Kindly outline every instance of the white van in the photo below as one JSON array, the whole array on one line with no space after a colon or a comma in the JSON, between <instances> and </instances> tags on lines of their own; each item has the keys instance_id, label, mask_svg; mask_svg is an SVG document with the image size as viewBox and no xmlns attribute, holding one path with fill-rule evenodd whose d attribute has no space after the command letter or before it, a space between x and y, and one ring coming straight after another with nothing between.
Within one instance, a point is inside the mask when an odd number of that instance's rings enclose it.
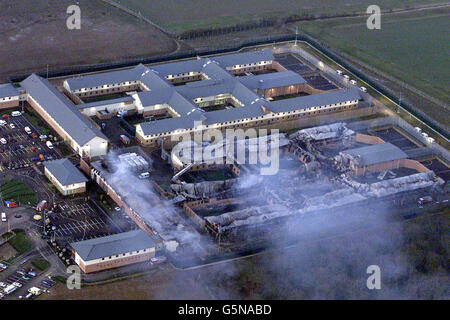
<instances>
[{"instance_id":1,"label":"white van","mask_svg":"<svg viewBox=\"0 0 450 320\"><path fill-rule=\"evenodd\" d=\"M53 144L49 141L48 142L47 140L46 145L49 149L53 149L54 148Z\"/></svg>"},{"instance_id":2,"label":"white van","mask_svg":"<svg viewBox=\"0 0 450 320\"><path fill-rule=\"evenodd\" d=\"M139 175L139 179L145 179L149 178L149 172L144 172Z\"/></svg>"},{"instance_id":3,"label":"white van","mask_svg":"<svg viewBox=\"0 0 450 320\"><path fill-rule=\"evenodd\" d=\"M2 222L6 222L7 220L6 213L4 212L1 213L1 218Z\"/></svg>"},{"instance_id":4,"label":"white van","mask_svg":"<svg viewBox=\"0 0 450 320\"><path fill-rule=\"evenodd\" d=\"M7 143L7 140L4 138L0 138L0 142L4 145L8 144Z\"/></svg>"},{"instance_id":5,"label":"white van","mask_svg":"<svg viewBox=\"0 0 450 320\"><path fill-rule=\"evenodd\" d=\"M20 116L23 114L19 111L14 111L10 114L14 117Z\"/></svg>"},{"instance_id":6,"label":"white van","mask_svg":"<svg viewBox=\"0 0 450 320\"><path fill-rule=\"evenodd\" d=\"M24 129L27 134L31 134L33 132L31 130L27 125Z\"/></svg>"},{"instance_id":7,"label":"white van","mask_svg":"<svg viewBox=\"0 0 450 320\"><path fill-rule=\"evenodd\" d=\"M17 287L14 285L12 284L8 286L4 289L4 292L8 295L15 291L16 289L17 291Z\"/></svg>"},{"instance_id":8,"label":"white van","mask_svg":"<svg viewBox=\"0 0 450 320\"><path fill-rule=\"evenodd\" d=\"M7 123L5 120L0 120L0 126L5 126Z\"/></svg>"}]
</instances>

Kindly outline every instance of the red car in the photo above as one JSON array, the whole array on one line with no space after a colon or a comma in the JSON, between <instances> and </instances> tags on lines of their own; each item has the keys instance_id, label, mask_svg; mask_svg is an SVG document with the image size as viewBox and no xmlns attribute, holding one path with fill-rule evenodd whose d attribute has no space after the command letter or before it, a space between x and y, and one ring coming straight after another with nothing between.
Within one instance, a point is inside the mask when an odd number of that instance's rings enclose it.
<instances>
[{"instance_id":1,"label":"red car","mask_svg":"<svg viewBox=\"0 0 450 320\"><path fill-rule=\"evenodd\" d=\"M3 114L2 117L4 119L8 119L9 118L9 114Z\"/></svg>"},{"instance_id":2,"label":"red car","mask_svg":"<svg viewBox=\"0 0 450 320\"><path fill-rule=\"evenodd\" d=\"M8 205L5 205L9 208L13 208L18 206L19 205L15 202L12 201L6 204Z\"/></svg>"},{"instance_id":3,"label":"red car","mask_svg":"<svg viewBox=\"0 0 450 320\"><path fill-rule=\"evenodd\" d=\"M38 138L38 135L34 132L31 134L32 138Z\"/></svg>"}]
</instances>

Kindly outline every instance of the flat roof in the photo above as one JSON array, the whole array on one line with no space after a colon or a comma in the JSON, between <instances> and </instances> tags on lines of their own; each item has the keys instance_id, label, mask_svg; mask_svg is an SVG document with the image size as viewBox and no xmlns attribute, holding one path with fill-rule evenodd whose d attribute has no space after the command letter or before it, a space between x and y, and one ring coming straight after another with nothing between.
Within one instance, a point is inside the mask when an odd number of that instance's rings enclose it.
<instances>
[{"instance_id":1,"label":"flat roof","mask_svg":"<svg viewBox=\"0 0 450 320\"><path fill-rule=\"evenodd\" d=\"M301 76L299 74L289 70L289 71L280 72L263 74L257 75L252 75L241 77L240 80L243 84L252 89L267 89L300 84L306 83L306 80Z\"/></svg>"},{"instance_id":2,"label":"flat roof","mask_svg":"<svg viewBox=\"0 0 450 320\"><path fill-rule=\"evenodd\" d=\"M281 100L273 101L272 100L268 106L268 109L275 113L282 112L286 112L309 108L316 106L321 106L340 103L348 101L360 100L361 96L359 90L355 88L351 89L345 89L328 92L293 98Z\"/></svg>"},{"instance_id":3,"label":"flat roof","mask_svg":"<svg viewBox=\"0 0 450 320\"><path fill-rule=\"evenodd\" d=\"M88 103L76 105L74 106L78 109L83 109L93 107L97 107L101 106L114 104L126 102L134 101L133 97L130 95L128 96L122 97L114 99L96 101Z\"/></svg>"},{"instance_id":4,"label":"flat roof","mask_svg":"<svg viewBox=\"0 0 450 320\"><path fill-rule=\"evenodd\" d=\"M390 143L382 143L343 151L341 153L350 155L359 159L358 166L366 166L380 163L402 159L405 159L409 156L399 148Z\"/></svg>"},{"instance_id":5,"label":"flat roof","mask_svg":"<svg viewBox=\"0 0 450 320\"><path fill-rule=\"evenodd\" d=\"M81 146L82 146L96 137L99 137L105 140L108 140L106 136L93 124L78 111L74 103L71 101L54 87L49 81L34 74L33 74L21 82L21 85L26 91L67 133L67 134Z\"/></svg>"},{"instance_id":6,"label":"flat roof","mask_svg":"<svg viewBox=\"0 0 450 320\"><path fill-rule=\"evenodd\" d=\"M64 186L77 183L87 182L89 180L67 159L58 159L60 160L47 161L43 163L45 168Z\"/></svg>"},{"instance_id":7,"label":"flat roof","mask_svg":"<svg viewBox=\"0 0 450 320\"><path fill-rule=\"evenodd\" d=\"M0 98L18 96L19 94L18 90L11 84L7 83L8 84L0 84Z\"/></svg>"},{"instance_id":8,"label":"flat roof","mask_svg":"<svg viewBox=\"0 0 450 320\"><path fill-rule=\"evenodd\" d=\"M135 230L127 232L121 233L103 237L71 243L70 245L84 261L88 261L121 254L155 247L155 242L148 234L141 230Z\"/></svg>"}]
</instances>

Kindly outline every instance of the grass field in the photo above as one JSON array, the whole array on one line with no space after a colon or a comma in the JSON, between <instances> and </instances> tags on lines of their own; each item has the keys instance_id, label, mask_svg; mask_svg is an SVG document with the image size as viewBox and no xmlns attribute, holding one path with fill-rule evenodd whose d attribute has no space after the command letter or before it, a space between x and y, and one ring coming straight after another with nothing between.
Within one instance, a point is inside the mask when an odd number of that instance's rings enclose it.
<instances>
[{"instance_id":1,"label":"grass field","mask_svg":"<svg viewBox=\"0 0 450 320\"><path fill-rule=\"evenodd\" d=\"M32 246L32 244L28 238L23 230L14 230L15 234L16 235L7 242L17 251L17 255L19 255L29 250ZM8 234L5 234L4 237L8 237Z\"/></svg>"},{"instance_id":2,"label":"grass field","mask_svg":"<svg viewBox=\"0 0 450 320\"><path fill-rule=\"evenodd\" d=\"M37 270L42 271L47 270L50 265L50 264L47 260L43 259L35 259L37 260L33 260L31 263Z\"/></svg>"},{"instance_id":3,"label":"grass field","mask_svg":"<svg viewBox=\"0 0 450 320\"><path fill-rule=\"evenodd\" d=\"M14 1L0 1L0 61L4 62L0 71L0 82L4 83L7 76L38 71L45 71L48 63L50 71L66 67L98 63L119 61L125 59L170 53L176 49L176 43L156 28L119 9L115 8L100 0L80 0L76 1L68 0L18 0ZM81 30L70 30L66 27L67 7L76 3L81 8Z\"/></svg>"},{"instance_id":4,"label":"grass field","mask_svg":"<svg viewBox=\"0 0 450 320\"><path fill-rule=\"evenodd\" d=\"M381 30L367 30L365 19L357 18L339 19L324 21L306 22L300 24L300 28L314 37L334 48L356 58L401 80L447 103L450 103L448 84L450 80L448 72L449 66L448 53L450 49L450 34L443 31L449 29L450 9L441 9L389 15L382 18Z\"/></svg>"},{"instance_id":5,"label":"grass field","mask_svg":"<svg viewBox=\"0 0 450 320\"><path fill-rule=\"evenodd\" d=\"M21 204L36 205L37 201L36 194L27 186L22 182L13 179L8 181L3 182L0 186L0 193L3 200L17 201Z\"/></svg>"},{"instance_id":6,"label":"grass field","mask_svg":"<svg viewBox=\"0 0 450 320\"><path fill-rule=\"evenodd\" d=\"M321 1L299 0L248 0L244 1L232 0L194 0L188 1L166 0L117 0L116 2L137 12L148 18L169 31L177 33L195 29L225 27L262 18L269 18L273 17L280 18L294 14L317 17L341 14L347 14L364 12L369 5L373 4L373 0L331 0ZM400 8L405 8L438 3L443 1L429 0L402 1L398 0L384 0L382 7L395 9Z\"/></svg>"}]
</instances>

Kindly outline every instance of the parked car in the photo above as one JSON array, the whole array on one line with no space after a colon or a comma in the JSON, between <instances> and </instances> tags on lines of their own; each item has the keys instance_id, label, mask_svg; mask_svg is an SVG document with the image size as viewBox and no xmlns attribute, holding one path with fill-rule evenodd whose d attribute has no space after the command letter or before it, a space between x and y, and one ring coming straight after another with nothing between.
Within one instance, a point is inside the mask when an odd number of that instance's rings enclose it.
<instances>
[{"instance_id":1,"label":"parked car","mask_svg":"<svg viewBox=\"0 0 450 320\"><path fill-rule=\"evenodd\" d=\"M0 126L4 126L7 125L7 122L3 120L0 120Z\"/></svg>"},{"instance_id":2,"label":"parked car","mask_svg":"<svg viewBox=\"0 0 450 320\"><path fill-rule=\"evenodd\" d=\"M26 273L24 270L17 270L16 272L21 275L23 276L27 274Z\"/></svg>"},{"instance_id":3,"label":"parked car","mask_svg":"<svg viewBox=\"0 0 450 320\"><path fill-rule=\"evenodd\" d=\"M168 259L164 256L159 256L161 257L154 257L150 259L150 263L153 265L160 264L166 261Z\"/></svg>"},{"instance_id":4,"label":"parked car","mask_svg":"<svg viewBox=\"0 0 450 320\"><path fill-rule=\"evenodd\" d=\"M20 116L23 114L19 111L14 111L10 114L14 117Z\"/></svg>"},{"instance_id":5,"label":"parked car","mask_svg":"<svg viewBox=\"0 0 450 320\"><path fill-rule=\"evenodd\" d=\"M18 287L13 284L12 284L8 286L4 289L4 292L8 295L17 290Z\"/></svg>"},{"instance_id":6,"label":"parked car","mask_svg":"<svg viewBox=\"0 0 450 320\"><path fill-rule=\"evenodd\" d=\"M15 129L15 125L12 123L10 123L9 126L11 129Z\"/></svg>"},{"instance_id":7,"label":"parked car","mask_svg":"<svg viewBox=\"0 0 450 320\"><path fill-rule=\"evenodd\" d=\"M49 149L53 149L54 148L53 144L49 141L48 142L47 140L46 145Z\"/></svg>"},{"instance_id":8,"label":"parked car","mask_svg":"<svg viewBox=\"0 0 450 320\"><path fill-rule=\"evenodd\" d=\"M433 200L431 196L425 196L418 199L418 204L421 205L432 202Z\"/></svg>"},{"instance_id":9,"label":"parked car","mask_svg":"<svg viewBox=\"0 0 450 320\"><path fill-rule=\"evenodd\" d=\"M1 138L0 141L3 145L6 145L7 144L7 140L5 138Z\"/></svg>"},{"instance_id":10,"label":"parked car","mask_svg":"<svg viewBox=\"0 0 450 320\"><path fill-rule=\"evenodd\" d=\"M47 137L46 135L45 135L40 135L39 137L42 141L48 138Z\"/></svg>"},{"instance_id":11,"label":"parked car","mask_svg":"<svg viewBox=\"0 0 450 320\"><path fill-rule=\"evenodd\" d=\"M24 126L24 130L27 134L31 134L32 133L31 129L27 126L25 128Z\"/></svg>"},{"instance_id":12,"label":"parked car","mask_svg":"<svg viewBox=\"0 0 450 320\"><path fill-rule=\"evenodd\" d=\"M34 139L38 138L38 136L34 131L31 135L33 139L34 137Z\"/></svg>"},{"instance_id":13,"label":"parked car","mask_svg":"<svg viewBox=\"0 0 450 320\"><path fill-rule=\"evenodd\" d=\"M141 173L138 177L140 179L145 179L149 178L149 172L145 172Z\"/></svg>"},{"instance_id":14,"label":"parked car","mask_svg":"<svg viewBox=\"0 0 450 320\"><path fill-rule=\"evenodd\" d=\"M7 114L3 114L2 117L4 119L8 119L9 117L9 115Z\"/></svg>"}]
</instances>

